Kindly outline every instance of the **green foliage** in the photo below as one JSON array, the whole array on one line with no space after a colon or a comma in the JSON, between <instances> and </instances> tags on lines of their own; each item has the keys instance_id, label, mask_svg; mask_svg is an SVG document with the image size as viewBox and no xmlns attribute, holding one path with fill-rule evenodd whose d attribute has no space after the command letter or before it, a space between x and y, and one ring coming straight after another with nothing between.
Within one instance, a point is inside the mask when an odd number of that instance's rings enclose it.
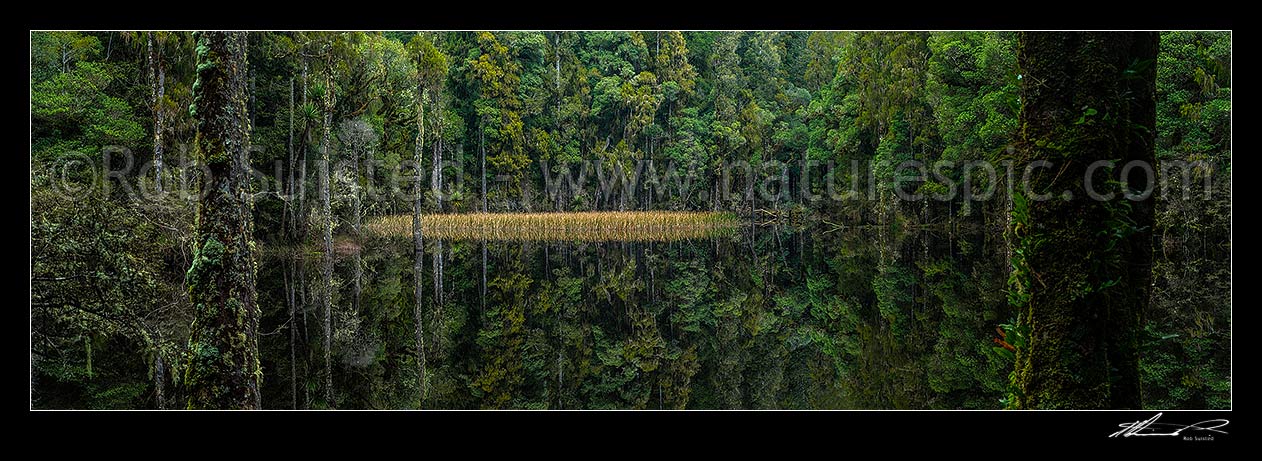
<instances>
[{"instance_id":1,"label":"green foliage","mask_svg":"<svg viewBox=\"0 0 1262 461\"><path fill-rule=\"evenodd\" d=\"M51 78L56 74L63 74L73 71L79 62L97 58L102 51L103 47L99 38L95 36L78 32L68 31L57 32L31 32L31 78L33 82L45 81Z\"/></svg>"},{"instance_id":2,"label":"green foliage","mask_svg":"<svg viewBox=\"0 0 1262 461\"><path fill-rule=\"evenodd\" d=\"M928 43L932 56L929 60L927 90L934 95L934 106L943 148L941 158L950 160L996 159L999 150L1012 140L1015 133L1018 108L1014 34L1005 33L943 32L930 35Z\"/></svg>"},{"instance_id":3,"label":"green foliage","mask_svg":"<svg viewBox=\"0 0 1262 461\"><path fill-rule=\"evenodd\" d=\"M819 201L801 206L810 221L899 225L900 231L813 234L798 254L787 234L763 228L731 238L620 249L607 244L491 246L486 299L482 300L480 243L446 241L445 304L425 304L428 395L420 398L410 287L413 261L399 249L366 249L357 284L349 259L336 261L333 364L327 371L312 292L320 277L261 260L259 275L265 406L377 408L993 408L1010 395L1008 372L1029 341L1022 314L1038 276L1024 258L1043 243L1026 230L1033 223L1027 197L1013 196L1011 259L994 232L1007 202L895 202L892 184L931 195L946 192L946 182L934 177L914 184L894 166L905 160L968 162L1005 159L1018 130L1017 34L1002 32L610 32L259 32L250 35L248 108L259 185L288 184L289 118L294 118L294 168L318 158L323 95L333 92L332 123L363 119L380 141L359 174L335 183L363 186L367 216L410 210L412 202L388 189L394 170L410 176L420 105L425 107L425 149L438 148L451 176L465 179L446 199L444 212L480 209L480 153L485 146L490 204L497 210L700 209L785 211L786 203L717 203L711 194L722 162L836 162L834 185L878 200ZM31 34L32 200L34 406L41 408L155 408L155 357L165 358L167 402L183 398L174 373L185 357L214 359L218 349L185 350L193 306L180 288L182 274L196 285L200 268L213 264L217 247L192 248L192 204L171 200L154 209L112 197L76 202L54 196L52 167L75 151L91 154L110 144L148 153L153 127L144 35L120 33L38 32ZM1158 199L1153 291L1141 361L1146 405L1157 409L1230 407L1231 42L1228 33L1164 33L1157 62L1157 147L1160 160L1204 162L1160 177L1177 185L1214 183L1210 200L1172 196ZM547 197L539 162L546 160L552 177L594 159L628 168L644 158L661 174L672 161L682 182L612 197L601 194L590 170L587 184ZM168 153L193 140L192 100L196 55L208 53L179 33L160 33L162 63L167 65L166 101ZM280 223L309 220L318 181L309 162L303 216L272 190L255 195L260 246L278 244ZM935 239L907 230L940 225L984 229L992 238ZM1119 242L1135 230L1119 204L1099 242ZM1111 115L1100 107L1080 107L1066 121L1077 128L1105 124ZM954 168L944 178L987 187L985 174ZM824 194L823 173L815 169L806 189ZM323 402L325 373L332 373L335 402ZM1100 279L1083 290L1110 292L1117 281ZM291 320L286 281L298 295ZM1013 350L995 344L997 325ZM1101 257L1091 263L1116 266L1124 261ZM427 239L426 268L437 248Z\"/></svg>"},{"instance_id":4,"label":"green foliage","mask_svg":"<svg viewBox=\"0 0 1262 461\"><path fill-rule=\"evenodd\" d=\"M1182 161L1202 163L1165 170L1168 196L1157 202L1152 301L1141 343L1141 376L1146 408L1231 408L1231 341L1231 212L1230 75L1231 34L1218 32L1163 32L1157 67L1157 155L1163 169Z\"/></svg>"},{"instance_id":5,"label":"green foliage","mask_svg":"<svg viewBox=\"0 0 1262 461\"><path fill-rule=\"evenodd\" d=\"M181 261L166 258L180 253L181 229L164 227L180 221L180 213L189 213L188 209L158 208L145 209L132 203L90 198L78 201L64 201L47 186L48 171L36 170L32 200L32 324L33 408L157 408L153 392L155 380L167 380L169 376L152 374L153 358L159 356L165 357L168 373L179 360L183 336L187 334L189 311L169 308L173 300L179 299Z\"/></svg>"},{"instance_id":6,"label":"green foliage","mask_svg":"<svg viewBox=\"0 0 1262 461\"><path fill-rule=\"evenodd\" d=\"M73 68L53 76L49 79L35 84L32 90L33 148L36 158L48 159L63 155L73 148L94 152L105 146L135 146L145 135L145 130L137 120L131 106L123 99L109 95L116 78L109 65L81 61L73 63Z\"/></svg>"},{"instance_id":7,"label":"green foliage","mask_svg":"<svg viewBox=\"0 0 1262 461\"><path fill-rule=\"evenodd\" d=\"M1157 64L1158 115L1157 120L1158 159L1206 160L1221 167L1229 164L1230 156L1231 43L1230 34L1210 32L1170 32L1162 35L1161 51Z\"/></svg>"}]
</instances>

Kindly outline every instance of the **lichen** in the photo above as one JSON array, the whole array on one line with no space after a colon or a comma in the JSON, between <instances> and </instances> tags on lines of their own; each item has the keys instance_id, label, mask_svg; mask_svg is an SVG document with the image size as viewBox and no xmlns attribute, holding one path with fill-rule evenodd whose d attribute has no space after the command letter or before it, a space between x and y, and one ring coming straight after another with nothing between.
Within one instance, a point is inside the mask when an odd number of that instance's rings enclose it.
<instances>
[{"instance_id":1,"label":"lichen","mask_svg":"<svg viewBox=\"0 0 1262 461\"><path fill-rule=\"evenodd\" d=\"M250 186L244 179L243 165L232 156L248 145L249 136L244 101L245 33L206 32L197 34L197 80L194 86L194 103L189 110L197 119L197 148L203 162L209 170L196 219L197 237L201 243L185 276L191 300L196 308L190 339L190 356L185 374L189 408L255 408L259 405L258 382L260 377L255 329L259 313L255 301L254 274L257 266L253 256L251 213L246 211Z\"/></svg>"}]
</instances>

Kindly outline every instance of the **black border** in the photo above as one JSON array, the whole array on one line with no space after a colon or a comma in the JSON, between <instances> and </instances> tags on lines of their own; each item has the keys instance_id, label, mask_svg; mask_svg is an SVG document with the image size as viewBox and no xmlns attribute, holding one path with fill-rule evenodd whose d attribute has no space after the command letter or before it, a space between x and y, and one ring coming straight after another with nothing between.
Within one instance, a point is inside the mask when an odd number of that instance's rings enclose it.
<instances>
[{"instance_id":1,"label":"black border","mask_svg":"<svg viewBox=\"0 0 1262 461\"><path fill-rule=\"evenodd\" d=\"M56 436L59 430L82 449L121 447L131 441L139 448L152 441L173 445L181 453L218 448L241 452L257 445L341 446L353 450L368 440L402 449L408 441L444 446L467 438L476 447L496 444L508 449L534 448L538 453L569 452L574 436L584 439L579 445L616 443L662 455L674 444L701 451L750 448L750 453L819 450L841 457L872 455L901 457L921 450L955 452L991 459L1044 454L1044 450L1092 453L1083 443L1121 450L1184 448L1200 451L1231 446L1240 428L1232 411L1164 411L1161 421L1188 424L1217 418L1232 421L1211 441L1186 441L1179 437L1109 437L1123 423L1147 419L1159 411L877 411L799 412L273 412L29 411L35 424L26 428ZM568 6L534 3L507 8L494 6L406 4L354 5L356 12L347 13L348 5L276 5L286 11L262 16L248 6L165 2L162 6L110 4L97 11L75 8L27 17L27 29L279 29L417 30L578 29L710 29L835 30L858 29L1071 29L1233 29L1236 13L1223 9L1139 7L1139 13L1103 13L1100 2L1009 3L970 10L965 4L949 3L937 10L887 4L837 5L828 8L854 11L844 15L808 13L809 5L768 4L767 11L734 13L731 5L710 6L709 12L677 12L674 5L642 4ZM533 445L503 444L515 437L532 436ZM243 433L248 441L235 447L226 441ZM414 435L403 439L390 439L391 429ZM461 16L448 12L460 9L470 10ZM442 438L445 429L459 438ZM407 8L405 13L389 12L395 8ZM559 440L569 446L551 446Z\"/></svg>"},{"instance_id":2,"label":"black border","mask_svg":"<svg viewBox=\"0 0 1262 461\"><path fill-rule=\"evenodd\" d=\"M847 3L827 5L827 13L812 12L810 5L771 3L756 11L740 9L734 4L641 3L564 5L551 3L523 2L505 5L452 3L437 5L428 2L405 4L279 4L261 9L260 5L223 2L130 2L125 5L110 4L95 11L78 7L47 14L34 14L26 18L28 29L119 30L173 29L326 30L572 30L868 30L876 29L915 30L1097 30L1232 30L1237 15L1226 9L1206 8L1108 7L1098 2L1069 1L1053 2L1007 2L991 5L950 2L933 5L897 5L886 3Z\"/></svg>"}]
</instances>

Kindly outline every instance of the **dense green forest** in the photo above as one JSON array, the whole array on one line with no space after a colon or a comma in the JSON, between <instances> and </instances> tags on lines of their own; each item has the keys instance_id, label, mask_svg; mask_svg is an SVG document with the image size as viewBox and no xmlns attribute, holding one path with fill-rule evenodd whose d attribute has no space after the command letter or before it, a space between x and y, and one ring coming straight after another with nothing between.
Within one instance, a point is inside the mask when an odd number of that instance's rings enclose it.
<instances>
[{"instance_id":1,"label":"dense green forest","mask_svg":"<svg viewBox=\"0 0 1262 461\"><path fill-rule=\"evenodd\" d=\"M203 33L135 31L31 33L31 406L43 408L1231 408L1231 33L1222 31L1143 34L1052 34L991 32L298 32ZM741 222L736 234L670 243L504 243L424 238L420 217L456 213L635 211L718 211ZM1016 183L1039 158L1056 164L1032 181L1035 191L1078 191L1090 160L1115 160L1098 173L1117 179L1127 160L1153 160L1158 189L1142 200L1114 180L1096 189L1116 192L1117 200L1038 200ZM365 231L375 221L413 215L405 243ZM901 166L909 161L934 166L927 175Z\"/></svg>"}]
</instances>

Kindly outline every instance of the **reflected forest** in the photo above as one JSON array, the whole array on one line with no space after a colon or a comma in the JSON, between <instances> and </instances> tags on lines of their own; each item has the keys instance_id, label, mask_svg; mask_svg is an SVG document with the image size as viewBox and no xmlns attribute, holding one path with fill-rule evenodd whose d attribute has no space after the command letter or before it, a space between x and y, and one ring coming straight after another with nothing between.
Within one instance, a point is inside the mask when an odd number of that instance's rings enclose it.
<instances>
[{"instance_id":1,"label":"reflected forest","mask_svg":"<svg viewBox=\"0 0 1262 461\"><path fill-rule=\"evenodd\" d=\"M30 406L45 409L1231 409L1231 32L391 32L297 32L31 31L30 266Z\"/></svg>"}]
</instances>

